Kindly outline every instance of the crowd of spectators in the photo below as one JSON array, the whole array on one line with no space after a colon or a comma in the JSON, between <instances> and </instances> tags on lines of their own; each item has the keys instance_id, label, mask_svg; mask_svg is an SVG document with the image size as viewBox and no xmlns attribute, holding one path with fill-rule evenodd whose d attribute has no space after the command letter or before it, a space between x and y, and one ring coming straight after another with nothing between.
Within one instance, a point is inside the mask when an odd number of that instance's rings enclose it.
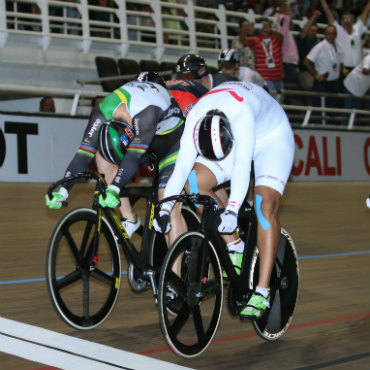
<instances>
[{"instance_id":1,"label":"crowd of spectators","mask_svg":"<svg viewBox=\"0 0 370 370\"><path fill-rule=\"evenodd\" d=\"M340 107L360 109L368 108L364 101L359 98L369 93L370 84L369 67L370 59L366 57L365 48L369 46L369 38L366 33L370 8L370 1L359 0L355 3L344 0L341 7L336 7L336 0L312 0L307 3L300 0L294 1L269 0L263 1L248 2L248 7L252 6L255 13L265 16L274 16L275 24L271 24L270 18L260 18L256 25L246 20L240 21L239 32L229 45L241 55L240 66L244 63L258 72L265 80L268 88L279 102L284 102L284 96L279 92L284 89L296 89L316 92L309 98L304 98L305 103L320 107ZM243 11L249 11L245 3L237 2L223 4L229 9L234 5L234 10ZM325 29L323 39L318 37L318 23L328 25ZM292 24L292 19L305 19L303 25L300 29ZM340 93L353 95L344 101L332 96ZM326 96L323 100L321 93L334 94ZM347 125L348 119L341 122Z\"/></svg>"},{"instance_id":2,"label":"crowd of spectators","mask_svg":"<svg viewBox=\"0 0 370 370\"><path fill-rule=\"evenodd\" d=\"M354 97L345 100L345 107L361 109L367 107L360 98L369 92L370 80L365 50L370 51L370 38L366 33L369 22L370 0L342 0L339 7L337 0L165 0L169 3L183 4L190 1L199 6L218 8L221 3L227 10L238 11L246 16L236 18L239 22L239 28L228 27L229 35L233 37L228 46L238 52L241 66L257 72L264 80L269 90L279 102L284 103L288 97L281 94L283 89L296 89L317 92L350 94ZM163 36L164 43L173 43L173 35L167 30L174 29L186 29L185 23L166 17L162 23L167 32ZM91 9L88 18L102 22L109 22L115 17L112 13ZM116 1L110 0L88 0L88 4L104 9L117 7ZM127 1L127 9L150 14L153 10L147 5ZM185 18L187 14L177 8L163 7L163 12L171 16L181 16ZM37 5L21 3L18 10L24 12L40 13ZM311 98L305 98L305 102L314 106L322 106L323 100L316 95ZM212 33L212 25L206 23L197 25L197 31ZM101 25L97 31L91 30L91 36L110 37ZM64 8L49 6L49 14L55 16L60 16ZM67 8L69 19L80 17L77 8ZM325 107L337 107L339 102L329 97L325 101ZM318 37L318 24L326 24L324 38ZM257 17L257 23L250 22L247 14L252 10ZM76 34L80 32L77 26L72 24L67 33ZM154 30L145 41L154 42L156 37ZM54 22L51 32L59 32L58 23ZM155 26L153 19L149 15L147 26ZM355 80L361 81L361 88L355 88ZM79 4L80 0L64 0L67 2ZM8 1L6 9L10 10L12 2ZM302 20L300 27L293 20ZM206 17L213 17L210 13ZM117 18L113 22L119 22Z\"/></svg>"}]
</instances>

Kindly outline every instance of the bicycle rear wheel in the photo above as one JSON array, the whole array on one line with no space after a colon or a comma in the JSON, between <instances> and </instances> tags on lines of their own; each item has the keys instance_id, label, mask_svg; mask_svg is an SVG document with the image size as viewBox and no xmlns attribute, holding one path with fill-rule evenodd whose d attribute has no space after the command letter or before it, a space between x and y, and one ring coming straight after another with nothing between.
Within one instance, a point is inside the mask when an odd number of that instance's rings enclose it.
<instances>
[{"instance_id":1,"label":"bicycle rear wheel","mask_svg":"<svg viewBox=\"0 0 370 370\"><path fill-rule=\"evenodd\" d=\"M179 237L174 243L168 252L162 266L159 287L159 300L158 305L159 319L163 335L171 349L178 355L187 358L195 357L201 354L211 342L216 332L222 312L223 294L222 273L219 260L213 246L209 243L207 255L204 255L204 235L197 232L187 232ZM173 271L181 271L178 275ZM205 259L202 265L202 258Z\"/></svg>"},{"instance_id":2,"label":"bicycle rear wheel","mask_svg":"<svg viewBox=\"0 0 370 370\"><path fill-rule=\"evenodd\" d=\"M121 267L119 251L113 231L106 220L102 217L101 231L94 265L91 265L93 239L96 226L96 211L88 208L79 208L67 213L59 222L54 230L49 243L46 262L46 277L49 296L54 307L61 318L72 327L83 330L91 329L101 324L110 314L115 304L119 292Z\"/></svg>"},{"instance_id":3,"label":"bicycle rear wheel","mask_svg":"<svg viewBox=\"0 0 370 370\"><path fill-rule=\"evenodd\" d=\"M299 283L299 268L297 254L293 239L285 229L281 227L281 236L278 250L270 282L271 292L271 307L263 317L251 323L259 336L268 341L274 341L280 338L288 329L292 321L295 311L298 297ZM258 281L259 263L259 257L258 248L255 247L250 266L250 288L254 289Z\"/></svg>"}]
</instances>

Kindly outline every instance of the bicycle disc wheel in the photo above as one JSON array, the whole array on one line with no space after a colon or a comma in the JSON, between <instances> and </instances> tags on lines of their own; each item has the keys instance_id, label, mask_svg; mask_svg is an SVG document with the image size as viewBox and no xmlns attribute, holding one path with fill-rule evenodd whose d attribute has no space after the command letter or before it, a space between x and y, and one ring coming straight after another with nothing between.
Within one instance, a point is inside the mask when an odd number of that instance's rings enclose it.
<instances>
[{"instance_id":1,"label":"bicycle disc wheel","mask_svg":"<svg viewBox=\"0 0 370 370\"><path fill-rule=\"evenodd\" d=\"M163 335L171 349L178 355L187 358L195 357L201 354L211 342L216 332L222 312L223 294L222 272L218 257L211 243L209 243L208 253L204 256L204 235L197 232L187 232L179 237L174 243L167 254L162 267L159 285L159 300L158 305L159 319ZM181 272L181 277L175 273L176 270ZM203 273L202 270L202 258L204 258Z\"/></svg>"},{"instance_id":2,"label":"bicycle disc wheel","mask_svg":"<svg viewBox=\"0 0 370 370\"><path fill-rule=\"evenodd\" d=\"M271 306L265 315L258 320L252 322L253 327L259 336L268 341L274 341L280 338L288 329L292 321L297 303L299 286L299 267L296 249L293 240L289 234L285 229L281 228L281 236L278 250L270 282L271 293ZM258 248L255 247L250 267L250 273L251 279L249 288L254 289L258 281L259 262L258 259Z\"/></svg>"},{"instance_id":3,"label":"bicycle disc wheel","mask_svg":"<svg viewBox=\"0 0 370 370\"><path fill-rule=\"evenodd\" d=\"M46 266L46 275L48 291L52 304L61 318L72 327L83 330L91 329L101 324L110 314L115 304L119 292L121 267L119 251L113 231L107 221L102 217L101 231L95 263L92 267L89 261L95 256L92 256L92 244L96 223L96 211L88 208L80 208L71 211L62 218L57 225L50 239L47 255Z\"/></svg>"}]
</instances>

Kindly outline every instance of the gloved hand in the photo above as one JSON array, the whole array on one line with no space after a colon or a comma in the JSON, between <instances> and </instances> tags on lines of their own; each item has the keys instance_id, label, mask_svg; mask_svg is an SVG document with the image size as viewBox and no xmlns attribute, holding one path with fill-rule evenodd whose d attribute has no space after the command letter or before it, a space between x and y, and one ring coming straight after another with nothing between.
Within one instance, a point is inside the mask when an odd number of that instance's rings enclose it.
<instances>
[{"instance_id":1,"label":"gloved hand","mask_svg":"<svg viewBox=\"0 0 370 370\"><path fill-rule=\"evenodd\" d=\"M221 214L221 222L219 226L218 227L218 231L221 233L230 233L234 232L237 227L237 214L234 212L230 210L226 209L224 213Z\"/></svg>"},{"instance_id":2,"label":"gloved hand","mask_svg":"<svg viewBox=\"0 0 370 370\"><path fill-rule=\"evenodd\" d=\"M102 193L101 195L100 193L99 200L99 204L103 207L115 208L120 204L119 193L119 188L113 185L110 186L106 188L106 196L104 200Z\"/></svg>"},{"instance_id":3,"label":"gloved hand","mask_svg":"<svg viewBox=\"0 0 370 370\"><path fill-rule=\"evenodd\" d=\"M58 192L54 192L52 193L52 197L50 200L48 194L45 195L45 205L51 209L60 209L62 206L62 202L68 198L68 191L63 187L62 186Z\"/></svg>"},{"instance_id":4,"label":"gloved hand","mask_svg":"<svg viewBox=\"0 0 370 370\"><path fill-rule=\"evenodd\" d=\"M166 209L163 210L161 209L158 214L153 221L153 226L156 231L161 233L165 233L165 234L169 232L171 228L170 219L170 213L171 212Z\"/></svg>"},{"instance_id":5,"label":"gloved hand","mask_svg":"<svg viewBox=\"0 0 370 370\"><path fill-rule=\"evenodd\" d=\"M370 210L370 195L366 200L366 205Z\"/></svg>"}]
</instances>

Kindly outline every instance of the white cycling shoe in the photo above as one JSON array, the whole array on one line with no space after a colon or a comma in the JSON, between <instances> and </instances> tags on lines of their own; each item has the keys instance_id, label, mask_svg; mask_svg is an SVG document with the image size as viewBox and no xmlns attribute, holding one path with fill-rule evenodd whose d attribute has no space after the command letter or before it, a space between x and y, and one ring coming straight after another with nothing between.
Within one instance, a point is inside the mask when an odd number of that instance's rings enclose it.
<instances>
[{"instance_id":1,"label":"white cycling shoe","mask_svg":"<svg viewBox=\"0 0 370 370\"><path fill-rule=\"evenodd\" d=\"M121 223L125 229L127 234L131 238L134 233L138 230L141 225L141 222L138 216L136 216L136 218L135 222L133 222L127 219L122 218L121 221Z\"/></svg>"}]
</instances>

